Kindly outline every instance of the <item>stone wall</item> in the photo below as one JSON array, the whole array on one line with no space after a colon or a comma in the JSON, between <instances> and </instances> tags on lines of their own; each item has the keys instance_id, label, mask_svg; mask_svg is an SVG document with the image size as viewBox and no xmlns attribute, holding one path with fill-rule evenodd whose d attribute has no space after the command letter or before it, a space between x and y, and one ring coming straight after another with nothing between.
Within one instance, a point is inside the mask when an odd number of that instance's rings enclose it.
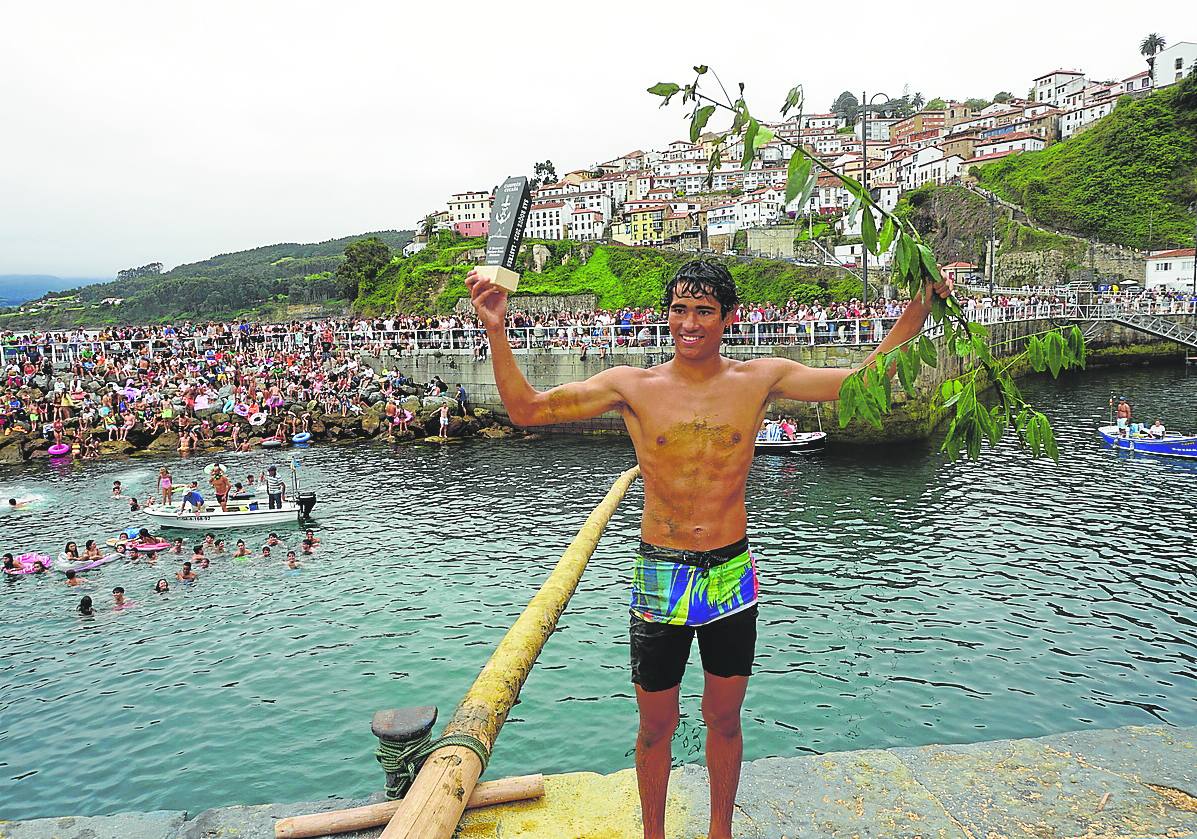
<instances>
[{"instance_id":1,"label":"stone wall","mask_svg":"<svg viewBox=\"0 0 1197 839\"><path fill-rule=\"evenodd\" d=\"M762 228L751 228L747 230L747 246L750 253L766 257L792 257L795 251L794 246L794 240L799 230L791 225L778 227Z\"/></svg>"},{"instance_id":2,"label":"stone wall","mask_svg":"<svg viewBox=\"0 0 1197 839\"><path fill-rule=\"evenodd\" d=\"M821 418L824 430L837 439L864 442L886 442L926 438L942 418L933 407L930 397L944 380L964 373L959 357L947 354L941 345L937 368L923 368L918 381L919 399L907 400L900 387L895 387L895 410L882 431L857 423L839 430L835 403L813 404L782 401L770 407L770 413L784 412L798 419L802 428L814 428ZM464 384L472 404L505 415L489 361L474 361L468 349L399 356L388 354L381 359L366 358L373 366L399 370L417 381L429 381L435 374L451 385ZM517 361L533 386L540 390L589 377L606 368L620 364L647 368L668 361L672 354L669 349L619 348L604 360L592 351L587 359L580 359L577 350L554 348L515 351ZM1091 364L1140 362L1146 360L1183 361L1184 350L1174 343L1164 341L1113 322L1103 321L1082 325L1088 340ZM789 358L810 366L845 368L861 364L873 347L828 344L788 346L725 346L725 355L742 360L771 355ZM991 340L1008 355L1022 352L1027 337L1055 325L1047 320L996 324L991 327ZM586 422L555 426L545 430L571 432L624 431L621 416L611 413ZM1178 321L1197 328L1197 316L1175 316Z\"/></svg>"},{"instance_id":3,"label":"stone wall","mask_svg":"<svg viewBox=\"0 0 1197 839\"><path fill-rule=\"evenodd\" d=\"M516 295L509 297L509 304L512 308L531 313L555 313L561 311L591 311L597 308L597 294L557 295ZM458 299L453 311L460 316L473 314L473 308L468 298Z\"/></svg>"}]
</instances>

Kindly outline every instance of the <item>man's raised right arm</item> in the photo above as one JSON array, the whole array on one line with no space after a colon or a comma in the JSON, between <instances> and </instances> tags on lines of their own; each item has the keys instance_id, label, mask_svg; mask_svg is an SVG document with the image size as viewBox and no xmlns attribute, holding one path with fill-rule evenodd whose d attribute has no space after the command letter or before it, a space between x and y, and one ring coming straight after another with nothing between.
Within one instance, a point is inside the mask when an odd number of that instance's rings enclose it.
<instances>
[{"instance_id":1,"label":"man's raised right arm","mask_svg":"<svg viewBox=\"0 0 1197 839\"><path fill-rule=\"evenodd\" d=\"M506 290L471 271L466 280L473 305L487 331L492 366L500 396L512 422L520 426L546 425L588 419L621 407L625 402L619 386L629 372L627 368L610 368L580 382L571 382L541 392L533 388L517 365L506 332Z\"/></svg>"}]
</instances>

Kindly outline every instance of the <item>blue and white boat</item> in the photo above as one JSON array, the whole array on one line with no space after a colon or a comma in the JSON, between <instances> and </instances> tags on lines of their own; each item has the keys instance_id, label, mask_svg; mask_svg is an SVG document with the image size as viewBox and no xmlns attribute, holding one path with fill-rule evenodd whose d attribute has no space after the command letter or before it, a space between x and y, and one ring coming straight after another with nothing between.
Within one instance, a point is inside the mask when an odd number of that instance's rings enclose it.
<instances>
[{"instance_id":1,"label":"blue and white boat","mask_svg":"<svg viewBox=\"0 0 1197 839\"><path fill-rule=\"evenodd\" d=\"M1116 425L1098 427L1098 432L1107 444L1127 451L1164 456L1197 459L1197 435L1184 435L1173 433L1167 433L1160 437L1155 437L1144 434L1132 436L1121 436Z\"/></svg>"}]
</instances>

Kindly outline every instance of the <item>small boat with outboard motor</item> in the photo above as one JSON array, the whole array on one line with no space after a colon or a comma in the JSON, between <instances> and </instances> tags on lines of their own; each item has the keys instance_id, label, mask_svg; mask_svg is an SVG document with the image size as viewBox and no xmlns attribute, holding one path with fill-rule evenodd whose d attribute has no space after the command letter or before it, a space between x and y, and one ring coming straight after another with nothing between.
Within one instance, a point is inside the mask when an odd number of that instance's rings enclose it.
<instances>
[{"instance_id":1,"label":"small boat with outboard motor","mask_svg":"<svg viewBox=\"0 0 1197 839\"><path fill-rule=\"evenodd\" d=\"M219 528L271 526L286 523L293 520L302 525L311 521L311 514L316 502L316 493L301 490L298 479L298 463L292 460L292 488L279 507L271 508L263 485L239 494L230 494L224 510L211 496L211 490L200 490L205 502L197 509L188 503L163 505L155 503L142 509L159 527L178 529L203 530Z\"/></svg>"}]
</instances>

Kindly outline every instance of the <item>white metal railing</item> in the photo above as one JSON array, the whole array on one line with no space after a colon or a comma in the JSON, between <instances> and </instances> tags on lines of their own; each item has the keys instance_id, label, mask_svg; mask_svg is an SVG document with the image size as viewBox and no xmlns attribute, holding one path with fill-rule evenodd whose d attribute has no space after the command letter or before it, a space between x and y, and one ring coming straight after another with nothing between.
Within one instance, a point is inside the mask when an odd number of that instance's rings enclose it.
<instances>
[{"instance_id":1,"label":"white metal railing","mask_svg":"<svg viewBox=\"0 0 1197 839\"><path fill-rule=\"evenodd\" d=\"M476 352L485 341L485 331L476 325L455 328L382 330L359 328L333 331L331 343L322 340L323 334L306 332L210 336L205 334L100 340L99 333L77 335L6 336L0 343L0 361L15 362L31 348L57 365L83 363L101 354L135 354L153 358L164 350L180 351L190 360L229 351L261 358L279 352L319 355L341 350L408 353L441 352ZM729 346L757 346L837 344L877 345L896 320L895 316L869 318L740 322L727 328L724 338ZM538 325L506 329L515 350L595 348L618 351L636 348L657 349L673 346L666 322L622 325ZM1125 303L1099 303L1087 305L1060 302L965 308L970 319L985 324L1059 317L1087 320L1107 320L1126 313L1159 314L1196 314L1197 302L1136 300Z\"/></svg>"}]
</instances>

